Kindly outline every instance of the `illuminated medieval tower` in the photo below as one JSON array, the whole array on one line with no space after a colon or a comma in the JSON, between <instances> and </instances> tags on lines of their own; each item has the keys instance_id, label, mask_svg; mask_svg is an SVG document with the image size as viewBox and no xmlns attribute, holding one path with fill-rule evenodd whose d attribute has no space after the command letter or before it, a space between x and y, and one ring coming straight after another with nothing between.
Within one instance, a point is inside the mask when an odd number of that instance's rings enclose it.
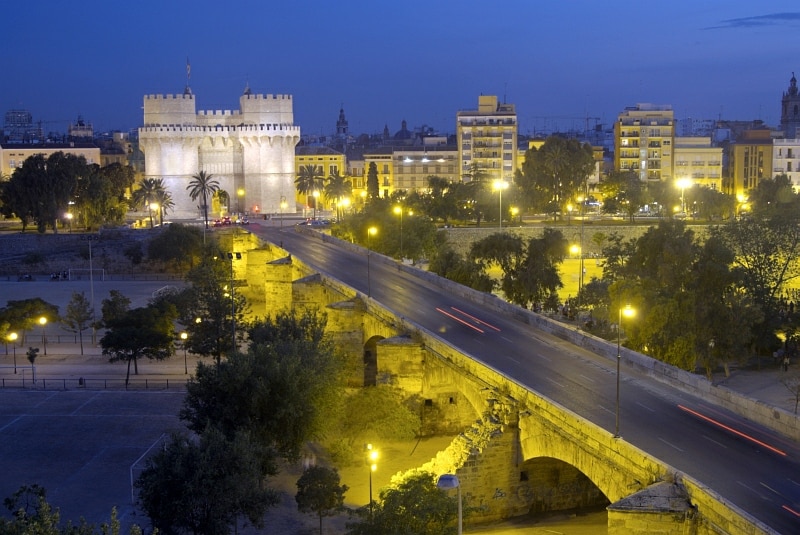
<instances>
[{"instance_id":1,"label":"illuminated medieval tower","mask_svg":"<svg viewBox=\"0 0 800 535\"><path fill-rule=\"evenodd\" d=\"M196 111L195 98L188 86L183 94L144 96L144 124L139 130L139 144L145 156L145 177L162 179L175 205L170 217L178 219L194 219L202 216L201 202L191 200L186 189L194 175L202 171L212 175L229 195L232 211L246 211L252 214L280 212L281 199L289 201L284 213L294 213L294 149L300 138L300 127L293 125L293 104L291 95L255 95L247 87L239 100L239 110Z\"/></svg>"},{"instance_id":2,"label":"illuminated medieval tower","mask_svg":"<svg viewBox=\"0 0 800 535\"><path fill-rule=\"evenodd\" d=\"M798 91L797 80L793 72L788 90L783 93L781 107L781 128L786 139L795 139L800 137L800 94Z\"/></svg>"}]
</instances>

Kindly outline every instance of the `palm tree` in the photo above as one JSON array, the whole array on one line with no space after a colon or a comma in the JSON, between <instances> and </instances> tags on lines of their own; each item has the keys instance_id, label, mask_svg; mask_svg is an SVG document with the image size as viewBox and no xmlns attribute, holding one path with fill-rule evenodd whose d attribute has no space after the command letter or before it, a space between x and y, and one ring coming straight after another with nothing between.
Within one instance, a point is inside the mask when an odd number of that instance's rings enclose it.
<instances>
[{"instance_id":1,"label":"palm tree","mask_svg":"<svg viewBox=\"0 0 800 535\"><path fill-rule=\"evenodd\" d=\"M151 229L153 226L153 218L151 204L157 202L157 196L162 192L166 192L162 179L145 178L141 182L139 188L132 193L132 206L138 209L143 206L147 208L149 214Z\"/></svg>"},{"instance_id":2,"label":"palm tree","mask_svg":"<svg viewBox=\"0 0 800 535\"><path fill-rule=\"evenodd\" d=\"M196 201L198 197L202 197L202 204L204 216L204 228L208 229L208 197L213 195L220 187L218 182L214 179L212 174L208 174L204 171L200 171L197 175L193 175L192 179L186 189L188 190L192 201Z\"/></svg>"},{"instance_id":3,"label":"palm tree","mask_svg":"<svg viewBox=\"0 0 800 535\"><path fill-rule=\"evenodd\" d=\"M341 200L351 196L352 192L352 185L350 181L340 175L337 172L332 174L328 177L328 182L324 187L324 194L327 200L335 202L336 210L337 221L340 221L341 211Z\"/></svg>"},{"instance_id":4,"label":"palm tree","mask_svg":"<svg viewBox=\"0 0 800 535\"><path fill-rule=\"evenodd\" d=\"M163 222L164 216L168 211L174 208L174 203L171 194L167 190L163 189L156 192L155 197L155 201L159 206L159 222L163 227Z\"/></svg>"},{"instance_id":5,"label":"palm tree","mask_svg":"<svg viewBox=\"0 0 800 535\"><path fill-rule=\"evenodd\" d=\"M298 175L295 180L296 188L298 192L307 196L307 205L310 204L309 199L313 192L322 190L324 186L324 178L323 167L310 164L301 167ZM314 209L316 210L316 198Z\"/></svg>"}]
</instances>

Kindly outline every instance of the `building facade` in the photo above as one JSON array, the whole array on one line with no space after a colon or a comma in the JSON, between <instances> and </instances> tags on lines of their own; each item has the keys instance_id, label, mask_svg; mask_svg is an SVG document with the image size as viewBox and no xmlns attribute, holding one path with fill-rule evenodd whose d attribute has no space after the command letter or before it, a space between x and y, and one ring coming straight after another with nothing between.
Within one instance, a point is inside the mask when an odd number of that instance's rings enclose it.
<instances>
[{"instance_id":1,"label":"building facade","mask_svg":"<svg viewBox=\"0 0 800 535\"><path fill-rule=\"evenodd\" d=\"M792 184L795 192L800 191L800 139L794 138L790 139L774 139L772 147L772 176L784 174L788 177Z\"/></svg>"},{"instance_id":2,"label":"building facade","mask_svg":"<svg viewBox=\"0 0 800 535\"><path fill-rule=\"evenodd\" d=\"M772 160L773 151L771 130L766 129L745 131L729 148L729 184L726 193L739 197L748 197L750 190L756 188L759 182L766 178L772 178L773 167Z\"/></svg>"},{"instance_id":3,"label":"building facade","mask_svg":"<svg viewBox=\"0 0 800 535\"><path fill-rule=\"evenodd\" d=\"M672 146L674 135L674 113L669 105L640 104L627 108L618 116L615 126L615 157L614 168L618 171L631 171L636 173L642 181L669 181L673 179L672 158Z\"/></svg>"},{"instance_id":4,"label":"building facade","mask_svg":"<svg viewBox=\"0 0 800 535\"><path fill-rule=\"evenodd\" d=\"M793 139L800 136L800 93L798 90L797 81L793 72L787 91L783 93L781 105L781 129L783 132L783 137L789 139Z\"/></svg>"},{"instance_id":5,"label":"building facade","mask_svg":"<svg viewBox=\"0 0 800 535\"><path fill-rule=\"evenodd\" d=\"M689 179L693 185L710 188L722 192L722 148L712 146L711 137L676 137L673 144L674 150L674 176L676 180Z\"/></svg>"},{"instance_id":6,"label":"building facade","mask_svg":"<svg viewBox=\"0 0 800 535\"><path fill-rule=\"evenodd\" d=\"M186 189L193 177L202 171L213 176L232 199L237 196L243 211L254 214L279 213L281 199L294 199L295 147L300 138L300 127L293 124L293 103L291 95L252 94L247 87L239 100L239 110L196 111L195 97L187 87L183 94L169 95L148 95L144 97L144 124L139 130L139 146L145 156L145 177L163 180L175 203L173 217L177 219L202 217L198 201L192 201ZM297 208L290 202L286 211L293 214Z\"/></svg>"},{"instance_id":7,"label":"building facade","mask_svg":"<svg viewBox=\"0 0 800 535\"><path fill-rule=\"evenodd\" d=\"M499 103L497 96L480 95L477 110L466 110L457 112L456 128L458 153L461 181L469 181L474 170L482 171L488 180L502 179L510 183L513 179L518 157L518 122L514 104Z\"/></svg>"},{"instance_id":8,"label":"building facade","mask_svg":"<svg viewBox=\"0 0 800 535\"><path fill-rule=\"evenodd\" d=\"M23 162L29 157L40 154L47 158L54 153L61 152L85 158L87 164L101 164L101 149L92 143L84 143L70 142L68 143L4 143L0 145L0 174L10 176L18 168L22 167Z\"/></svg>"}]
</instances>

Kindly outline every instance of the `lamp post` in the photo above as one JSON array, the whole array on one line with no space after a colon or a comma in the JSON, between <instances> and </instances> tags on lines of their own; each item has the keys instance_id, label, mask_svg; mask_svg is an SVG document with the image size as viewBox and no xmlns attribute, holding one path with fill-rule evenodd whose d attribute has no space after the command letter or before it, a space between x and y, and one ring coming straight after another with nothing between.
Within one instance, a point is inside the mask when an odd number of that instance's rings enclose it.
<instances>
[{"instance_id":1,"label":"lamp post","mask_svg":"<svg viewBox=\"0 0 800 535\"><path fill-rule=\"evenodd\" d=\"M510 207L511 219L512 224L514 220L518 215L519 213L519 208L514 206Z\"/></svg>"},{"instance_id":2,"label":"lamp post","mask_svg":"<svg viewBox=\"0 0 800 535\"><path fill-rule=\"evenodd\" d=\"M371 237L377 233L377 228L373 226L367 229L367 241L368 245L367 260L368 289L368 297L371 297L371 290L370 267L371 245Z\"/></svg>"},{"instance_id":3,"label":"lamp post","mask_svg":"<svg viewBox=\"0 0 800 535\"><path fill-rule=\"evenodd\" d=\"M245 190L242 188L238 188L237 191L237 213L241 213L241 201L243 197L245 194Z\"/></svg>"},{"instance_id":4,"label":"lamp post","mask_svg":"<svg viewBox=\"0 0 800 535\"><path fill-rule=\"evenodd\" d=\"M453 488L457 489L458 509L458 535L461 535L463 530L462 513L462 502L460 482L457 476L452 474L442 474L437 481L437 487L441 490L452 490Z\"/></svg>"},{"instance_id":5,"label":"lamp post","mask_svg":"<svg viewBox=\"0 0 800 535\"><path fill-rule=\"evenodd\" d=\"M67 212L65 215L65 217L68 221L69 225L69 233L73 232L72 231L72 223L73 215L71 212Z\"/></svg>"},{"instance_id":6,"label":"lamp post","mask_svg":"<svg viewBox=\"0 0 800 535\"><path fill-rule=\"evenodd\" d=\"M237 348L236 341L236 329L235 306L234 270L234 259L241 260L242 256L240 252L231 252L227 253L231 266L231 278L230 282L231 290L230 289L231 297L231 312L232 334L232 351L235 352Z\"/></svg>"},{"instance_id":7,"label":"lamp post","mask_svg":"<svg viewBox=\"0 0 800 535\"><path fill-rule=\"evenodd\" d=\"M80 237L82 239L87 239L89 250L89 269L90 291L90 303L92 311L92 343L96 343L96 314L94 300L93 271L93 265L92 242L99 240L99 235L95 234L91 234Z\"/></svg>"},{"instance_id":8,"label":"lamp post","mask_svg":"<svg viewBox=\"0 0 800 535\"><path fill-rule=\"evenodd\" d=\"M618 333L617 342L617 353L616 376L616 392L615 431L614 438L619 438L620 416L620 385L621 337L621 324L623 316L627 318L632 318L636 312L629 304L624 307L620 307L618 310L618 320L617 329Z\"/></svg>"},{"instance_id":9,"label":"lamp post","mask_svg":"<svg viewBox=\"0 0 800 535\"><path fill-rule=\"evenodd\" d=\"M343 217L346 213L347 209L350 207L351 203L351 199L348 197L343 197L339 202L340 205L342 209L342 215ZM337 216L338 218L338 213Z\"/></svg>"},{"instance_id":10,"label":"lamp post","mask_svg":"<svg viewBox=\"0 0 800 535\"><path fill-rule=\"evenodd\" d=\"M17 374L16 348L16 341L18 337L17 332L12 332L8 334L8 339L12 344L13 355L14 369L14 374Z\"/></svg>"},{"instance_id":11,"label":"lamp post","mask_svg":"<svg viewBox=\"0 0 800 535\"><path fill-rule=\"evenodd\" d=\"M313 199L314 197L313 215L313 219L316 219L316 215L318 200L320 196L320 192L318 190L314 190L312 194Z\"/></svg>"},{"instance_id":12,"label":"lamp post","mask_svg":"<svg viewBox=\"0 0 800 535\"><path fill-rule=\"evenodd\" d=\"M41 326L42 324L42 339L44 351L44 355L47 355L47 345L46 332L45 327L47 323L47 318L43 316L41 317L40 317L38 321Z\"/></svg>"},{"instance_id":13,"label":"lamp post","mask_svg":"<svg viewBox=\"0 0 800 535\"><path fill-rule=\"evenodd\" d=\"M573 205L570 203L569 203L566 208L567 208L567 224L570 225L571 223L571 214L573 210Z\"/></svg>"},{"instance_id":14,"label":"lamp post","mask_svg":"<svg viewBox=\"0 0 800 535\"><path fill-rule=\"evenodd\" d=\"M505 180L501 179L496 179L493 183L493 190L498 191L499 197L499 229L502 230L502 215L503 217L502 208L502 191L508 188L509 184Z\"/></svg>"},{"instance_id":15,"label":"lamp post","mask_svg":"<svg viewBox=\"0 0 800 535\"><path fill-rule=\"evenodd\" d=\"M283 216L284 211L287 207L287 203L286 198L285 196L281 196L280 199L280 223L281 229L283 226L283 220L284 214Z\"/></svg>"},{"instance_id":16,"label":"lamp post","mask_svg":"<svg viewBox=\"0 0 800 535\"><path fill-rule=\"evenodd\" d=\"M181 338L184 354L185 374L188 374L187 353L186 343L188 336L187 332L184 331L180 333L180 340Z\"/></svg>"},{"instance_id":17,"label":"lamp post","mask_svg":"<svg viewBox=\"0 0 800 535\"><path fill-rule=\"evenodd\" d=\"M398 214L400 219L400 251L401 263L403 258L403 210L402 206L395 206L393 210L395 214Z\"/></svg>"},{"instance_id":18,"label":"lamp post","mask_svg":"<svg viewBox=\"0 0 800 535\"><path fill-rule=\"evenodd\" d=\"M158 203L154 202L149 203L149 208L150 212L149 215L150 217L151 229L154 228L153 216L152 212L158 209L159 207Z\"/></svg>"},{"instance_id":19,"label":"lamp post","mask_svg":"<svg viewBox=\"0 0 800 535\"><path fill-rule=\"evenodd\" d=\"M685 216L686 215L685 194L685 189L692 186L692 180L684 177L677 180L675 185L680 188L681 194L681 210Z\"/></svg>"},{"instance_id":20,"label":"lamp post","mask_svg":"<svg viewBox=\"0 0 800 535\"><path fill-rule=\"evenodd\" d=\"M367 463L369 468L369 503L370 515L372 518L373 510L373 497L372 474L377 468L378 452L371 443L365 445Z\"/></svg>"}]
</instances>

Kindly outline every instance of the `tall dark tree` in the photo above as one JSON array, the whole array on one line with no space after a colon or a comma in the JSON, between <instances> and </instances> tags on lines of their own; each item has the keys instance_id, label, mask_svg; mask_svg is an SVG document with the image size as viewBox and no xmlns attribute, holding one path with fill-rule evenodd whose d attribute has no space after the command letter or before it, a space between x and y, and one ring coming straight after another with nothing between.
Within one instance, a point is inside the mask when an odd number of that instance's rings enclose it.
<instances>
[{"instance_id":1,"label":"tall dark tree","mask_svg":"<svg viewBox=\"0 0 800 535\"><path fill-rule=\"evenodd\" d=\"M174 353L174 322L177 317L177 313L174 307L168 303L162 303L158 306L152 305L127 311L124 315L106 322L108 330L100 340L103 355L108 356L110 362L123 361L127 362L127 368L125 384L129 383L131 362L134 366L134 373L138 375L138 360L145 357L154 360L164 360Z\"/></svg>"},{"instance_id":2,"label":"tall dark tree","mask_svg":"<svg viewBox=\"0 0 800 535\"><path fill-rule=\"evenodd\" d=\"M336 469L320 466L312 466L307 468L297 482L298 491L295 498L299 511L305 513L315 513L319 519L319 534L323 534L323 517L337 514L344 510L344 494L349 488L345 485L341 485L339 475Z\"/></svg>"},{"instance_id":3,"label":"tall dark tree","mask_svg":"<svg viewBox=\"0 0 800 535\"><path fill-rule=\"evenodd\" d=\"M301 194L306 196L307 205L310 205L310 199L314 191L322 192L325 184L323 167L309 164L300 167L299 172L295 180L296 189Z\"/></svg>"},{"instance_id":4,"label":"tall dark tree","mask_svg":"<svg viewBox=\"0 0 800 535\"><path fill-rule=\"evenodd\" d=\"M138 188L133 191L132 198L132 203L134 207L147 209L149 215L151 229L154 225L152 207L153 203L157 203L157 199L160 194L165 191L163 179L145 178L141 182Z\"/></svg>"},{"instance_id":5,"label":"tall dark tree","mask_svg":"<svg viewBox=\"0 0 800 535\"><path fill-rule=\"evenodd\" d=\"M367 195L369 200L377 199L380 195L380 186L378 174L377 165L375 162L370 162L368 167L367 178Z\"/></svg>"},{"instance_id":6,"label":"tall dark tree","mask_svg":"<svg viewBox=\"0 0 800 535\"><path fill-rule=\"evenodd\" d=\"M279 503L279 494L265 485L265 476L276 474L275 465L264 461L270 458L263 445L251 440L246 433L238 434L230 440L213 428L203 432L198 441L183 435L175 435L147 461L146 467L135 482L138 492L138 504L159 531L172 534L189 533L196 535L215 535L232 532L238 524L238 519L243 517L257 528L263 528L264 515L268 508Z\"/></svg>"},{"instance_id":7,"label":"tall dark tree","mask_svg":"<svg viewBox=\"0 0 800 535\"><path fill-rule=\"evenodd\" d=\"M219 184L212 174L208 174L204 171L201 171L197 174L192 176L192 179L186 189L189 191L190 198L195 202L199 197L202 201L202 207L204 219L204 223L206 230L208 227L208 199L213 196L216 191L219 190Z\"/></svg>"},{"instance_id":8,"label":"tall dark tree","mask_svg":"<svg viewBox=\"0 0 800 535\"><path fill-rule=\"evenodd\" d=\"M68 331L78 333L80 344L81 355L85 354L82 337L83 331L90 327L93 316L91 305L84 292L79 293L73 292L72 296L67 306L66 311L62 319L63 324Z\"/></svg>"}]
</instances>

